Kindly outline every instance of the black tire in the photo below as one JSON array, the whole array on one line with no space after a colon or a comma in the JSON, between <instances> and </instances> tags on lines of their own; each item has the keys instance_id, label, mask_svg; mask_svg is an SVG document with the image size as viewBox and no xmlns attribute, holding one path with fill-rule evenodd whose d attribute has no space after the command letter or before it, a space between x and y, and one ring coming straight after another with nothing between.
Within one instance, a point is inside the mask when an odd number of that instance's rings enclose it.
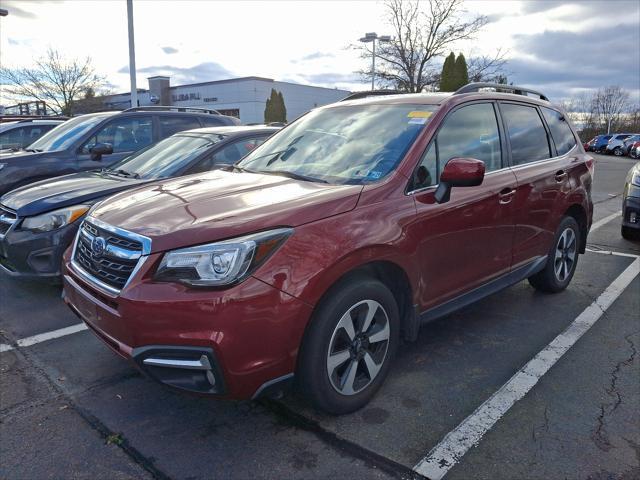
<instances>
[{"instance_id":1,"label":"black tire","mask_svg":"<svg viewBox=\"0 0 640 480\"><path fill-rule=\"evenodd\" d=\"M624 226L621 226L621 236L625 239L631 241L635 241L640 240L640 231Z\"/></svg>"},{"instance_id":2,"label":"black tire","mask_svg":"<svg viewBox=\"0 0 640 480\"><path fill-rule=\"evenodd\" d=\"M353 275L344 279L331 288L317 307L305 334L299 357L296 377L300 390L315 407L328 413L339 415L353 412L363 407L371 400L386 378L398 346L400 325L398 307L390 290L380 281L364 275ZM348 313L354 327L355 339L368 333L372 339L374 335L380 336L381 328L389 335L383 355L381 349L385 346L381 340L370 343L366 339L354 346L355 341L348 338L346 330L339 326ZM348 384L349 370L355 365L355 380L352 376L351 386L355 387L358 381L362 388L347 394L342 393L333 385L340 382L340 371L344 368L342 377ZM371 310L376 312L367 331L358 333L370 304L379 305ZM351 355L338 367L333 367L330 378L329 365L330 347L334 353L330 356ZM380 368L374 376L369 375L370 370L364 358L357 357L369 353L368 361L376 357L381 361L375 366ZM336 347L340 339L342 343L341 348ZM361 347L357 354L353 352Z\"/></svg>"},{"instance_id":3,"label":"black tire","mask_svg":"<svg viewBox=\"0 0 640 480\"><path fill-rule=\"evenodd\" d=\"M575 272L579 256L579 247L581 244L581 235L579 226L577 222L573 217L565 216L561 221L556 232L544 269L528 278L529 283L538 290L548 293L557 293L565 289L569 284ZM573 233L573 243L569 241L569 248L573 245L574 259L569 263L570 256L565 249L560 240L568 229ZM562 256L558 259L557 253ZM558 271L558 265L560 268L560 274ZM564 262L564 271L562 264Z\"/></svg>"}]
</instances>

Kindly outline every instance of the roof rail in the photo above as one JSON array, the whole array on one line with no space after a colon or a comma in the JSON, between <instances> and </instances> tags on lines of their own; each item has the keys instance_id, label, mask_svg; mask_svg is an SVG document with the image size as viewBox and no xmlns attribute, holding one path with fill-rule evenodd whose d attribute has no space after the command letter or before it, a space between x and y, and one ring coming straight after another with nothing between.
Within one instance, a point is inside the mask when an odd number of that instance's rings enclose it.
<instances>
[{"instance_id":1,"label":"roof rail","mask_svg":"<svg viewBox=\"0 0 640 480\"><path fill-rule=\"evenodd\" d=\"M370 91L365 91L357 92L350 94L344 98L339 101L347 101L365 98L373 96L393 95L405 93L397 90L372 90Z\"/></svg>"},{"instance_id":2,"label":"roof rail","mask_svg":"<svg viewBox=\"0 0 640 480\"><path fill-rule=\"evenodd\" d=\"M166 106L142 106L140 107L134 107L123 110L123 112L148 111L169 111L186 112L205 113L215 115L221 115L221 113L216 110L212 109L207 109L195 107L188 107Z\"/></svg>"},{"instance_id":3,"label":"roof rail","mask_svg":"<svg viewBox=\"0 0 640 480\"><path fill-rule=\"evenodd\" d=\"M466 93L477 92L483 88L492 88L499 90L509 91L515 94L527 96L528 92L538 96L542 100L549 101L548 97L542 93L534 90L513 85L502 84L481 82L476 82L465 85L454 92L454 95Z\"/></svg>"}]
</instances>

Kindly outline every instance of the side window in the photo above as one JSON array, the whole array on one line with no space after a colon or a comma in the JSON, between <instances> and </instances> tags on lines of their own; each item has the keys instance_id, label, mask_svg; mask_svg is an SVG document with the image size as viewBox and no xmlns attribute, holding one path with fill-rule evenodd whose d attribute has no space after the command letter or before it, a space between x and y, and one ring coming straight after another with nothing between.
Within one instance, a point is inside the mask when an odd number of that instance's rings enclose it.
<instances>
[{"instance_id":1,"label":"side window","mask_svg":"<svg viewBox=\"0 0 640 480\"><path fill-rule=\"evenodd\" d=\"M13 129L0 133L0 144L1 148L16 147L22 146L22 141L24 130L24 128L13 128Z\"/></svg>"},{"instance_id":2,"label":"side window","mask_svg":"<svg viewBox=\"0 0 640 480\"><path fill-rule=\"evenodd\" d=\"M558 155L564 155L576 145L576 141L572 131L564 117L561 113L551 109L543 107L542 111L554 141Z\"/></svg>"},{"instance_id":3,"label":"side window","mask_svg":"<svg viewBox=\"0 0 640 480\"><path fill-rule=\"evenodd\" d=\"M152 126L152 117L136 117L122 118L111 121L101 128L84 146L82 150L83 153L89 153L91 147L98 143L110 143L113 147L113 153L126 152L133 152L149 145L153 142Z\"/></svg>"},{"instance_id":4,"label":"side window","mask_svg":"<svg viewBox=\"0 0 640 480\"><path fill-rule=\"evenodd\" d=\"M231 165L235 163L243 157L250 151L263 143L267 137L254 137L240 140L224 146L195 165L189 170L188 174L206 172L215 168L219 168L226 165Z\"/></svg>"},{"instance_id":5,"label":"side window","mask_svg":"<svg viewBox=\"0 0 640 480\"><path fill-rule=\"evenodd\" d=\"M206 127L213 127L220 126L223 124L220 119L215 116L211 116L210 118L202 118L203 125Z\"/></svg>"},{"instance_id":6,"label":"side window","mask_svg":"<svg viewBox=\"0 0 640 480\"><path fill-rule=\"evenodd\" d=\"M418 189L437 184L439 180L439 175L443 167L451 158L460 157L469 157L484 161L487 172L497 170L502 167L502 160L500 138L496 115L493 105L489 103L480 103L462 107L450 114L446 119L425 153L412 179L412 189Z\"/></svg>"},{"instance_id":7,"label":"side window","mask_svg":"<svg viewBox=\"0 0 640 480\"><path fill-rule=\"evenodd\" d=\"M501 104L501 110L506 121L511 148L512 158L513 165L519 165L549 158L551 157L549 142L545 128L539 115L535 107L512 104Z\"/></svg>"},{"instance_id":8,"label":"side window","mask_svg":"<svg viewBox=\"0 0 640 480\"><path fill-rule=\"evenodd\" d=\"M178 116L159 116L159 120L161 128L161 137L165 138L179 132L192 129L201 128L201 125L199 121L196 117Z\"/></svg>"},{"instance_id":9,"label":"side window","mask_svg":"<svg viewBox=\"0 0 640 480\"><path fill-rule=\"evenodd\" d=\"M33 142L34 141L41 136L44 132L49 130L49 128L42 126L31 126L26 129L25 134L25 141L30 142L28 141Z\"/></svg>"}]
</instances>

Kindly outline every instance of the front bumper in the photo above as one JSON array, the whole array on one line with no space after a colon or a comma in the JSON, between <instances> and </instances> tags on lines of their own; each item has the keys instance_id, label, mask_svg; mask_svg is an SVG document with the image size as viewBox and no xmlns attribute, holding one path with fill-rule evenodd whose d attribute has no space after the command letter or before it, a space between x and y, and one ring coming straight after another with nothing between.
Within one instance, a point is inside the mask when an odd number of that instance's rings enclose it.
<instances>
[{"instance_id":1,"label":"front bumper","mask_svg":"<svg viewBox=\"0 0 640 480\"><path fill-rule=\"evenodd\" d=\"M63 254L72 242L81 221L77 220L71 224L49 232L35 232L17 229L14 227L8 230L4 236L0 236L0 266L9 276L27 280L50 279L60 277Z\"/></svg>"},{"instance_id":2,"label":"front bumper","mask_svg":"<svg viewBox=\"0 0 640 480\"><path fill-rule=\"evenodd\" d=\"M631 196L627 196L623 201L622 210L623 216L622 221L622 225L626 227L640 230L640 197ZM635 187L639 194L640 192L640 187Z\"/></svg>"},{"instance_id":3,"label":"front bumper","mask_svg":"<svg viewBox=\"0 0 640 480\"><path fill-rule=\"evenodd\" d=\"M102 290L76 273L67 255L64 264L64 300L81 319L117 354L133 361L138 368L161 383L184 390L236 399L249 399L277 379L289 379L295 370L297 354L306 325L313 311L309 305L251 276L240 284L226 290L194 289L178 284L153 282L152 277L162 254L151 254L122 291L117 295ZM156 362L144 362L149 355L163 359L187 360L192 369L164 367ZM214 381L206 383L207 371L211 372ZM204 354L211 367L208 371L204 361L200 361Z\"/></svg>"}]
</instances>

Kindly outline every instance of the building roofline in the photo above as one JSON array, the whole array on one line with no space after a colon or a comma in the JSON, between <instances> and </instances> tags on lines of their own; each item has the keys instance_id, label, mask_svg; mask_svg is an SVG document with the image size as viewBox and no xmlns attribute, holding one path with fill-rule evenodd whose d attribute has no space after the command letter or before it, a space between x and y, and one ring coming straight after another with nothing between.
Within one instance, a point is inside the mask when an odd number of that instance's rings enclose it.
<instances>
[{"instance_id":1,"label":"building roofline","mask_svg":"<svg viewBox=\"0 0 640 480\"><path fill-rule=\"evenodd\" d=\"M190 87L207 85L227 83L239 81L243 81L258 80L270 82L274 82L274 79L264 77L254 76L249 76L245 77L241 77L221 80L214 81L202 82L181 85L171 86L170 89L186 87Z\"/></svg>"}]
</instances>

